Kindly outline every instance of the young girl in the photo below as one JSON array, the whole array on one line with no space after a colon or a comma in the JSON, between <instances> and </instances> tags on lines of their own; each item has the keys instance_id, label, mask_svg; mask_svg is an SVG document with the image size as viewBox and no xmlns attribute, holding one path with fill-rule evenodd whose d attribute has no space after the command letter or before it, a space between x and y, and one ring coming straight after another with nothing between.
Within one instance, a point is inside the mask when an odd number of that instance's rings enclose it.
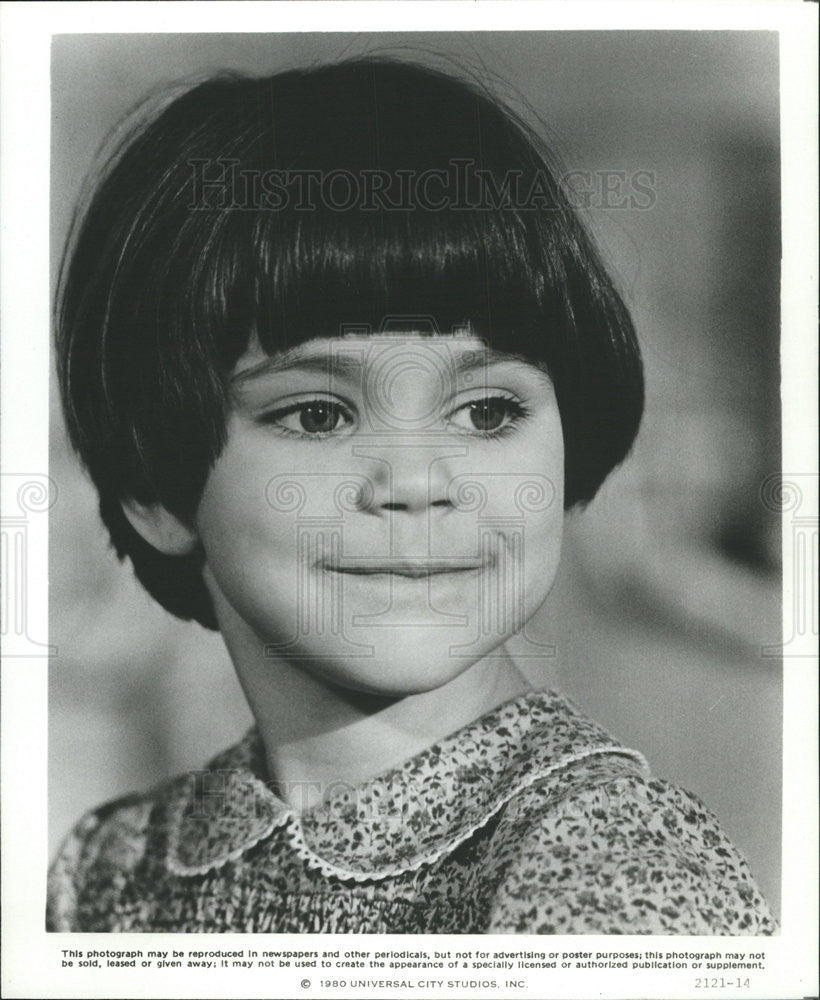
<instances>
[{"instance_id":1,"label":"young girl","mask_svg":"<svg viewBox=\"0 0 820 1000\"><path fill-rule=\"evenodd\" d=\"M94 480L112 543L151 594L173 614L221 631L257 723L250 734L204 769L85 816L68 838L51 870L48 924L53 930L118 931L655 933L700 934L771 933L776 927L744 862L707 810L690 794L651 778L643 756L620 745L556 693L532 690L509 651L549 593L558 565L564 511L588 502L632 446L643 406L642 366L632 324L540 141L513 114L475 86L409 64L363 60L260 79L220 76L192 88L131 132L110 162L72 241L61 287L57 343L62 396L71 439Z\"/></svg>"}]
</instances>

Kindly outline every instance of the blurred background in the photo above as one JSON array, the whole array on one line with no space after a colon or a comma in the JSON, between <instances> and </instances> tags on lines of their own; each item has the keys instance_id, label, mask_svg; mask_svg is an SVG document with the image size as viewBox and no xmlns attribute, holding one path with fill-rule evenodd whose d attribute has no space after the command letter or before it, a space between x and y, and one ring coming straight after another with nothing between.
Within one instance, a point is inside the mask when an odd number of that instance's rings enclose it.
<instances>
[{"instance_id":1,"label":"blurred background","mask_svg":"<svg viewBox=\"0 0 820 1000\"><path fill-rule=\"evenodd\" d=\"M703 798L744 853L775 910L779 910L781 795L780 514L764 499L766 479L780 468L779 381L779 152L777 35L759 32L572 32L385 34L149 35L59 36L52 49L52 272L55 277L71 214L96 150L119 119L146 95L182 78L227 68L258 74L371 52L477 73L551 140L590 202L587 216L637 322L646 364L648 406L634 453L585 512L568 517L564 559L553 594L515 648L522 667L538 685L558 687L619 739L645 753L656 772ZM148 787L168 775L198 766L240 736L252 720L219 636L177 621L148 599L110 549L96 511L96 496L68 449L56 395L52 393L51 475L60 492L51 514L50 643L58 648L50 668L50 850L83 811L119 794Z\"/></svg>"}]
</instances>

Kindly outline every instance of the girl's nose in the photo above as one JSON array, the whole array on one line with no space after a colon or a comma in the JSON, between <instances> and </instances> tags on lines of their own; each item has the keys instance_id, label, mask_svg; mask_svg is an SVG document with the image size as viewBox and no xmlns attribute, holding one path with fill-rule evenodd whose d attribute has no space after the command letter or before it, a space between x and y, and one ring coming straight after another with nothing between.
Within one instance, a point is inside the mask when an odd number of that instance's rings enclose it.
<instances>
[{"instance_id":1,"label":"girl's nose","mask_svg":"<svg viewBox=\"0 0 820 1000\"><path fill-rule=\"evenodd\" d=\"M366 506L371 513L397 512L416 513L438 508L443 512L452 507L447 488L452 479L448 460L463 454L464 448L460 446L436 447L414 441L410 434L405 440L363 448L369 460L368 478L372 487Z\"/></svg>"}]
</instances>

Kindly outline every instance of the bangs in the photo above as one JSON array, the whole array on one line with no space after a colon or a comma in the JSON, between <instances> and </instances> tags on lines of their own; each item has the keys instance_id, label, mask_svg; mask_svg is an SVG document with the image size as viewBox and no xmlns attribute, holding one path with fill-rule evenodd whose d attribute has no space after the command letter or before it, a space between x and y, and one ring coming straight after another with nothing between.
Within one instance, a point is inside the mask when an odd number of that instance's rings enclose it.
<instances>
[{"instance_id":1,"label":"bangs","mask_svg":"<svg viewBox=\"0 0 820 1000\"><path fill-rule=\"evenodd\" d=\"M193 325L226 347L222 362L232 368L253 331L266 352L273 353L315 338L395 330L440 335L467 330L499 350L527 355L541 361L566 320L565 281L557 280L555 263L530 250L534 242L519 215L503 211L369 214L246 213L217 218L200 260L199 283L190 301L203 309Z\"/></svg>"},{"instance_id":2,"label":"bangs","mask_svg":"<svg viewBox=\"0 0 820 1000\"><path fill-rule=\"evenodd\" d=\"M199 330L223 352L223 364L232 367L253 332L268 353L320 336L331 337L355 329L374 332L424 316L418 330L445 334L466 327L498 349L541 356L545 328L557 334L571 312L566 260L587 261L576 221L557 180L558 171L526 126L511 113L468 85L419 67L375 61L280 74L267 80L219 79L195 89L173 108L167 129L185 133L184 153L171 166L175 190L161 217L175 216L176 236L170 261L167 247L156 246L155 262L166 302L179 304L180 288L188 289L183 327Z\"/></svg>"}]
</instances>

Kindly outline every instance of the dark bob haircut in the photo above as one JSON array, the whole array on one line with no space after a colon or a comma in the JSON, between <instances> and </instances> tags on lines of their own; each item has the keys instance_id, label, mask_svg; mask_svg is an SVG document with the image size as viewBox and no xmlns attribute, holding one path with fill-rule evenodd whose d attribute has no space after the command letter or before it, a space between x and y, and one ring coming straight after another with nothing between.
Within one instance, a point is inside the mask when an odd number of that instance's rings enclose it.
<instances>
[{"instance_id":1,"label":"dark bob haircut","mask_svg":"<svg viewBox=\"0 0 820 1000\"><path fill-rule=\"evenodd\" d=\"M58 291L57 344L59 378L69 435L99 491L101 513L119 557L129 556L143 585L172 614L218 627L201 574L202 554L166 557L144 542L122 514L122 498L161 504L183 520L192 519L211 466L224 446L229 374L254 335L268 353L347 328L382 330L385 317L428 316L441 333L465 327L497 349L517 353L546 368L554 382L565 439L565 501L567 508L588 502L633 444L643 407L642 365L631 319L540 140L519 118L480 88L425 67L369 58L257 79L225 74L199 83L132 128L103 169L87 209L75 220Z\"/></svg>"}]
</instances>

